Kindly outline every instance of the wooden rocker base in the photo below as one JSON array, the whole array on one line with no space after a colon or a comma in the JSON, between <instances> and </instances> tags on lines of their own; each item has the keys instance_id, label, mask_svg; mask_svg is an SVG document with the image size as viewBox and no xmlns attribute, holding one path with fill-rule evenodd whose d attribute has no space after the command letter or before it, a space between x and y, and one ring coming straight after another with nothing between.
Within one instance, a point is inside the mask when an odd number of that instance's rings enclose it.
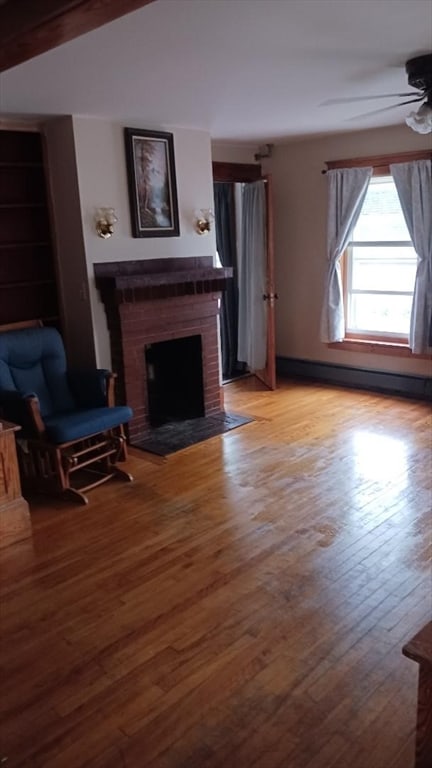
<instances>
[{"instance_id":1,"label":"wooden rocker base","mask_svg":"<svg viewBox=\"0 0 432 768\"><path fill-rule=\"evenodd\" d=\"M116 466L113 466L108 474L103 473L95 470L87 470L87 475L100 476L87 485L76 487L71 486L60 492L62 496L67 497L84 505L88 504L89 500L85 494L88 490L95 488L111 479L118 479L127 482L133 482L133 476L129 473Z\"/></svg>"},{"instance_id":2,"label":"wooden rocker base","mask_svg":"<svg viewBox=\"0 0 432 768\"><path fill-rule=\"evenodd\" d=\"M123 462L127 456L126 442L123 427L119 426L104 433L89 436L84 439L60 445L53 445L42 440L28 440L19 445L18 456L24 485L28 490L67 497L85 505L89 503L86 492L111 479L119 479L130 483L133 479L132 475L117 466L118 461Z\"/></svg>"}]
</instances>

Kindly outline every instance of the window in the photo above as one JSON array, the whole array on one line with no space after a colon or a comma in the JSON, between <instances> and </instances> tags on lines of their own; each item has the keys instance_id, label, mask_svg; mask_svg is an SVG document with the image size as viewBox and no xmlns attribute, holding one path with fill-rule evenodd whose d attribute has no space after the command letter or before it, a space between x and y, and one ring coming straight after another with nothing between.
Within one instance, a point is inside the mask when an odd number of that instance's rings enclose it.
<instances>
[{"instance_id":1,"label":"window","mask_svg":"<svg viewBox=\"0 0 432 768\"><path fill-rule=\"evenodd\" d=\"M346 252L343 267L345 295L346 329L346 338L404 344L408 343L411 311L417 262L417 257L408 232L395 185L391 175L372 177L361 212Z\"/></svg>"}]
</instances>

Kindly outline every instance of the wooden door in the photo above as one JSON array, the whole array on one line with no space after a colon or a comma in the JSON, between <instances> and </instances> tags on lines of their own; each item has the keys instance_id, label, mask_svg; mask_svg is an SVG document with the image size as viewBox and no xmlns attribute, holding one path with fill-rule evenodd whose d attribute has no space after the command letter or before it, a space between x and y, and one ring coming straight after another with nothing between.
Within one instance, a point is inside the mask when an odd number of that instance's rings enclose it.
<instances>
[{"instance_id":1,"label":"wooden door","mask_svg":"<svg viewBox=\"0 0 432 768\"><path fill-rule=\"evenodd\" d=\"M274 262L274 240L273 217L272 180L269 174L262 177L265 182L266 200L266 241L267 245L266 252L266 290L263 295L263 299L266 303L267 311L267 354L266 367L261 370L251 372L257 377L270 389L276 389L275 322L275 302L278 297L275 291Z\"/></svg>"}]
</instances>

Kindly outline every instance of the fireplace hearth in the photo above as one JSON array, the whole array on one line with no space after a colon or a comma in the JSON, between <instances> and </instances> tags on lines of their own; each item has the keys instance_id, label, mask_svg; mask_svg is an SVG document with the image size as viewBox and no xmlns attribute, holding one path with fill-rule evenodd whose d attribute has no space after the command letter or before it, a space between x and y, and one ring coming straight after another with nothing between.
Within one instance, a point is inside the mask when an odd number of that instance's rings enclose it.
<instances>
[{"instance_id":1,"label":"fireplace hearth","mask_svg":"<svg viewBox=\"0 0 432 768\"><path fill-rule=\"evenodd\" d=\"M129 442L138 445L150 434L155 424L183 418L214 416L223 413L223 393L220 375L218 317L221 293L232 276L232 269L213 267L211 257L190 257L94 264L96 283L105 307L110 337L113 369L117 374L117 402L125 402L134 410L134 416L129 425Z\"/></svg>"}]
</instances>

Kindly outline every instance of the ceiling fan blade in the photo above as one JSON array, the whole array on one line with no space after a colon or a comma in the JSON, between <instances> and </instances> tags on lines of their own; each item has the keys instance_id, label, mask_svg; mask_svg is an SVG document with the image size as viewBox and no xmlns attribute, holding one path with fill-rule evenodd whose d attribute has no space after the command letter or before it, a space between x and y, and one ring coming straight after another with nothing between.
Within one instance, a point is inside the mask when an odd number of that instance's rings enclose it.
<instances>
[{"instance_id":1,"label":"ceiling fan blade","mask_svg":"<svg viewBox=\"0 0 432 768\"><path fill-rule=\"evenodd\" d=\"M421 100L420 98L411 100L392 105L355 116L347 119L347 121L350 121L362 119L366 117L374 115L391 110L404 105L417 102Z\"/></svg>"},{"instance_id":2,"label":"ceiling fan blade","mask_svg":"<svg viewBox=\"0 0 432 768\"><path fill-rule=\"evenodd\" d=\"M361 101L367 101L379 99L384 98L404 98L410 96L418 96L419 100L424 98L424 94L419 92L412 92L407 93L391 94L385 94L369 96L365 96L330 99L321 103L320 106L328 106L338 104Z\"/></svg>"},{"instance_id":3,"label":"ceiling fan blade","mask_svg":"<svg viewBox=\"0 0 432 768\"><path fill-rule=\"evenodd\" d=\"M420 98L417 98L402 102L394 106L400 106L412 103L414 103L425 100L426 98L427 97L423 94Z\"/></svg>"}]
</instances>

